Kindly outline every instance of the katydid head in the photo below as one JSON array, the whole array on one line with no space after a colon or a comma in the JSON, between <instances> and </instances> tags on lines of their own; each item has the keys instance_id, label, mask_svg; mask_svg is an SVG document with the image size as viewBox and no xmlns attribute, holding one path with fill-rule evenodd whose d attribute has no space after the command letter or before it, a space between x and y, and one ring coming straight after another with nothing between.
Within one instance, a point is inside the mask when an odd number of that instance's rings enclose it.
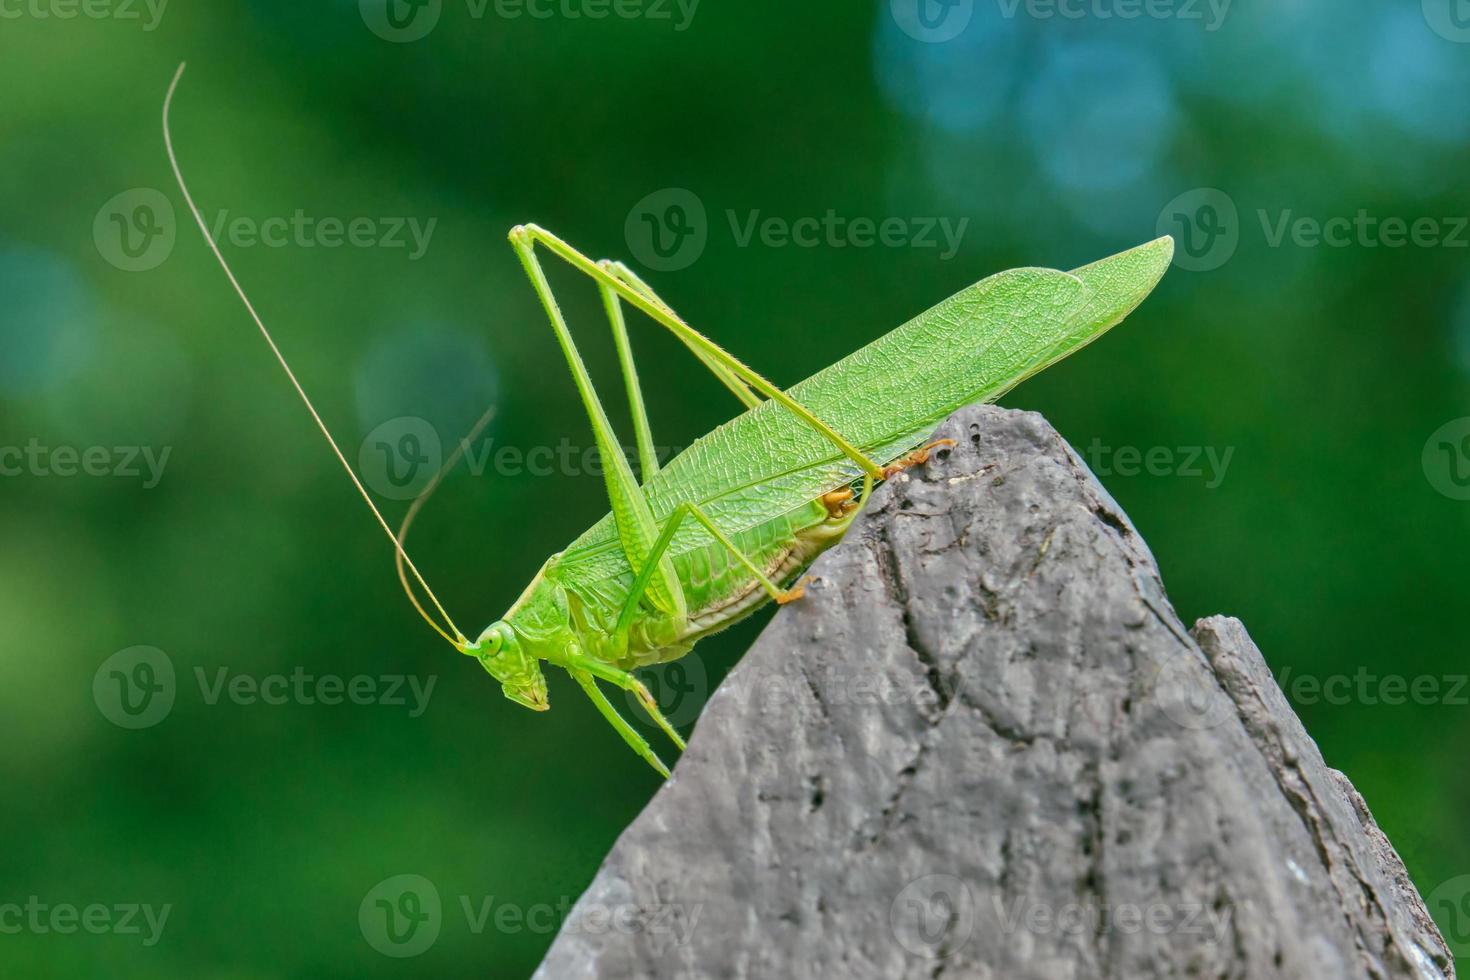
<instances>
[{"instance_id":1,"label":"katydid head","mask_svg":"<svg viewBox=\"0 0 1470 980\"><path fill-rule=\"evenodd\" d=\"M527 653L513 628L507 622L501 621L492 624L484 631L476 642L465 649L466 653L477 657L486 670L501 683L504 695L516 703L533 710L544 711L549 709L547 685L536 657Z\"/></svg>"}]
</instances>

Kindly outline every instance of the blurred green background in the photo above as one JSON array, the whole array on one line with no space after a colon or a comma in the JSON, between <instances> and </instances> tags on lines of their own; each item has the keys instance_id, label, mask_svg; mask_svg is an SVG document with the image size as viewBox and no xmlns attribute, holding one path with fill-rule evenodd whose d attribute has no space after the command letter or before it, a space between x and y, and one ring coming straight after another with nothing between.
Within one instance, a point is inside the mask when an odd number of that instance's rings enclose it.
<instances>
[{"instance_id":1,"label":"blurred green background","mask_svg":"<svg viewBox=\"0 0 1470 980\"><path fill-rule=\"evenodd\" d=\"M683 314L783 385L798 380L985 274L1025 263L1069 268L1169 231L1182 236L1179 265L1125 328L1006 399L1044 412L1094 466L1148 539L1185 621L1220 611L1242 617L1289 691L1326 757L1360 788L1453 943L1470 955L1465 608L1470 530L1470 197L1470 16L1461 0L1418 2L1177 4L1169 16L1113 17L1129 4L1071 5L1072 17L1023 3L632 3L252 2L10 0L0 18L0 529L1 903L120 907L170 908L162 929L5 930L0 974L212 978L527 975L619 832L659 786L565 678L552 677L552 713L526 712L427 630L400 596L388 549L207 253L168 174L158 120L164 89L179 60L190 60L173 115L181 161L238 274L389 514L489 403L498 407L486 438L425 512L411 550L464 630L474 633L502 612L541 563L607 509L601 482L582 461L589 431L545 321L504 237L511 224L534 219L596 256L628 257ZM672 344L641 323L634 333L659 443L678 447L733 414L733 401ZM443 905L438 939L415 959L386 957L360 914L382 881L405 873L431 881ZM707 642L660 691L685 725L770 614ZM594 290L558 268L552 275L612 407L624 410ZM292 692L267 704L244 688L296 674L308 685L360 683L358 703L330 704ZM825 216L891 223L886 243ZM516 455L564 445L555 460Z\"/></svg>"}]
</instances>

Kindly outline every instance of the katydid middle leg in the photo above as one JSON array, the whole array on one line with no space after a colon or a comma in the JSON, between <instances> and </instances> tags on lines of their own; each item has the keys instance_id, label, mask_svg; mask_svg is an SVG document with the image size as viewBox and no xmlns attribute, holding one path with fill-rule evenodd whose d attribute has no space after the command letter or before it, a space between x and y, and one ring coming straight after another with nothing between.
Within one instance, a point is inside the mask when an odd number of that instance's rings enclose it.
<instances>
[{"instance_id":1,"label":"katydid middle leg","mask_svg":"<svg viewBox=\"0 0 1470 980\"><path fill-rule=\"evenodd\" d=\"M579 668L568 668L571 675L606 719L623 738L636 754L650 763L654 769L666 778L670 775L668 768L657 756L644 738L635 730L621 716L598 687L592 674L587 670ZM682 740L678 740L679 747L683 748Z\"/></svg>"},{"instance_id":2,"label":"katydid middle leg","mask_svg":"<svg viewBox=\"0 0 1470 980\"><path fill-rule=\"evenodd\" d=\"M651 693L643 683L632 673L574 650L567 653L568 670L582 671L611 683L626 691L633 693L648 714L681 751L686 747L683 739L663 715Z\"/></svg>"}]
</instances>

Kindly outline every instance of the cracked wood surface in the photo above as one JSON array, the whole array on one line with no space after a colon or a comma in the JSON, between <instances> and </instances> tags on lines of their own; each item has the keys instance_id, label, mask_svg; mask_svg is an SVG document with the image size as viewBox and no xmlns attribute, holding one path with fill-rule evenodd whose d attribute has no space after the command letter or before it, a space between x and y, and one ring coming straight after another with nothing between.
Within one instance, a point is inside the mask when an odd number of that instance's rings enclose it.
<instances>
[{"instance_id":1,"label":"cracked wood surface","mask_svg":"<svg viewBox=\"0 0 1470 980\"><path fill-rule=\"evenodd\" d=\"M1326 767L1239 621L1215 616L1187 631L1172 610L1147 547L1123 513L1054 430L1038 415L978 406L955 414L938 433L958 446L882 488L845 542L816 562L807 598L781 611L711 699L672 778L622 836L563 925L538 977L885 978L1282 978L1453 978L1451 959L1400 861L1345 776Z\"/></svg>"}]
</instances>

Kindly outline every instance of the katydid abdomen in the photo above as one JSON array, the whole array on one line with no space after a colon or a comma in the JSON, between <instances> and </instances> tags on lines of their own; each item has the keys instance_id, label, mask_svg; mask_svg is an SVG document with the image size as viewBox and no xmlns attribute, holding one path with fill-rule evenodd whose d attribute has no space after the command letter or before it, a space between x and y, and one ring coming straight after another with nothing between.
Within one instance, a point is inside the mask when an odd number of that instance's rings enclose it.
<instances>
[{"instance_id":1,"label":"katydid abdomen","mask_svg":"<svg viewBox=\"0 0 1470 980\"><path fill-rule=\"evenodd\" d=\"M745 618L769 600L754 573L733 558L725 544L712 539L671 558L684 591L688 611L682 622L672 621L655 607L639 608L624 636L615 629L619 611L628 603L634 578L631 568L595 581L565 573L557 558L549 562L534 591L506 615L505 620L525 636L546 634L549 610L563 608L557 597L538 594L541 590L559 590L565 600L565 627L587 651L625 670L673 660L685 654L699 639ZM851 520L850 510L836 512L819 498L777 517L729 535L732 543L772 581L786 584L822 552L840 540Z\"/></svg>"}]
</instances>

